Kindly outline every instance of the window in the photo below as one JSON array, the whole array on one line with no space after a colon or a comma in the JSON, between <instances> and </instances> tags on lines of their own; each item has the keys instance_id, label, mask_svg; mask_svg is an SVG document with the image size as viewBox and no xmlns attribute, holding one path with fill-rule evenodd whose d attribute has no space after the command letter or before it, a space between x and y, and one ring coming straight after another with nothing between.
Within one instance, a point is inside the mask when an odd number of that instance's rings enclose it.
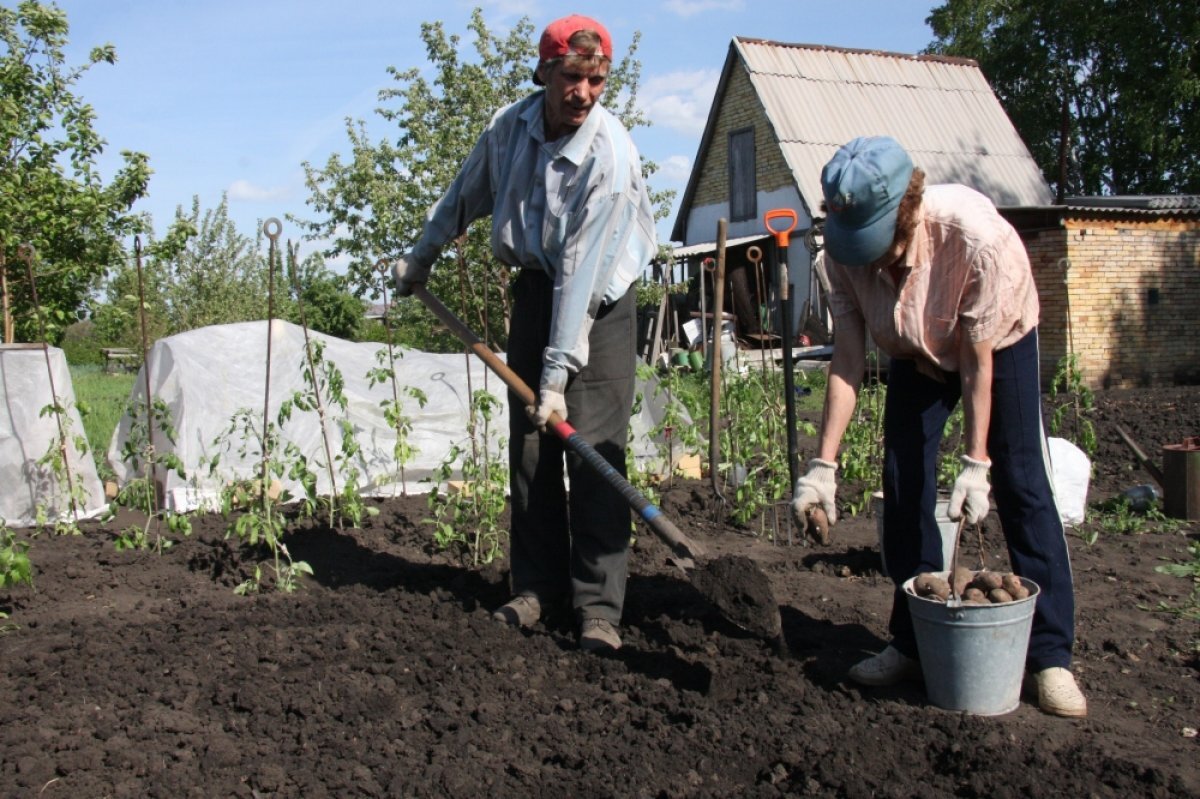
<instances>
[{"instance_id":1,"label":"window","mask_svg":"<svg viewBox=\"0 0 1200 799\"><path fill-rule=\"evenodd\" d=\"M741 221L755 218L757 214L756 203L756 173L754 128L748 127L729 132L728 147L730 215L732 221Z\"/></svg>"}]
</instances>

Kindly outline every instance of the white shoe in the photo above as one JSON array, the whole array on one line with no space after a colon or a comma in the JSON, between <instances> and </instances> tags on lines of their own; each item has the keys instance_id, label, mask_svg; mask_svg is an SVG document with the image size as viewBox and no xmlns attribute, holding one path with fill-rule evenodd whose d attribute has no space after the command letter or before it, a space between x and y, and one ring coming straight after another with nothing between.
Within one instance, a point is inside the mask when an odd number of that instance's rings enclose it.
<instances>
[{"instance_id":1,"label":"white shoe","mask_svg":"<svg viewBox=\"0 0 1200 799\"><path fill-rule=\"evenodd\" d=\"M871 686L889 686L905 680L921 680L922 675L919 661L906 656L893 647L889 645L880 653L864 660L852 667L848 674L849 678L858 683Z\"/></svg>"},{"instance_id":2,"label":"white shoe","mask_svg":"<svg viewBox=\"0 0 1200 799\"><path fill-rule=\"evenodd\" d=\"M1071 672L1062 667L1051 667L1036 673L1035 677L1037 685L1039 706L1042 711L1057 716L1078 718L1087 716L1087 703Z\"/></svg>"}]
</instances>

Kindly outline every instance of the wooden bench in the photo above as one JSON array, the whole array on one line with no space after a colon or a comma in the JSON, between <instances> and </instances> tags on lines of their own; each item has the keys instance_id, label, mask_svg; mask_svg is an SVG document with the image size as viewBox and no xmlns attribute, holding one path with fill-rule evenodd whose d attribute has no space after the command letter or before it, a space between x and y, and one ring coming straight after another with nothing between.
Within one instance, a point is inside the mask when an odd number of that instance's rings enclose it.
<instances>
[{"instance_id":1,"label":"wooden bench","mask_svg":"<svg viewBox=\"0 0 1200 799\"><path fill-rule=\"evenodd\" d=\"M101 352L105 359L105 372L114 373L121 371L134 371L138 367L139 357L131 348L101 348Z\"/></svg>"}]
</instances>

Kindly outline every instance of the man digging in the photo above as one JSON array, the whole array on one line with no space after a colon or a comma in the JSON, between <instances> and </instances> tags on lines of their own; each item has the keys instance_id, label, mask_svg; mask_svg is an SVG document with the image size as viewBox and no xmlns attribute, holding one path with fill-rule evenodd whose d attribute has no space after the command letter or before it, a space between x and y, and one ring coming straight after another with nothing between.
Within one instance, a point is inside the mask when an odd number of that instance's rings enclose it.
<instances>
[{"instance_id":1,"label":"man digging","mask_svg":"<svg viewBox=\"0 0 1200 799\"><path fill-rule=\"evenodd\" d=\"M579 645L586 650L616 650L622 645L618 629L624 600L631 528L630 508L612 485L571 452L566 453L569 496L563 481L564 443L545 431L552 412L567 420L624 477L627 430L633 401L636 354L636 306L630 285L649 263L657 248L652 206L642 178L640 157L623 124L600 104L614 49L608 31L594 19L574 14L551 23L542 34L533 82L545 88L496 113L442 199L430 210L420 240L394 267L398 295L409 296L413 285L425 282L440 251L478 218L491 215L494 257L519 271L513 283L514 300L507 363L529 386L539 386L538 403L520 414L517 396L510 390L511 586L514 598L492 614L500 623L530 627L549 609L569 601L579 622Z\"/></svg>"}]
</instances>

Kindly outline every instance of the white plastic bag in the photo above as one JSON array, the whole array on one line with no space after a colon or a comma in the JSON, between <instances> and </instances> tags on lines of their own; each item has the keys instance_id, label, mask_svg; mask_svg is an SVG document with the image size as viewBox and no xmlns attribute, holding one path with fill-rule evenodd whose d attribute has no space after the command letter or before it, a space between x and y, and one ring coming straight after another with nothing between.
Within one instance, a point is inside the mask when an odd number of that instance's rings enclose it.
<instances>
[{"instance_id":1,"label":"white plastic bag","mask_svg":"<svg viewBox=\"0 0 1200 799\"><path fill-rule=\"evenodd\" d=\"M1072 443L1064 439L1051 437L1047 439L1051 464L1055 497L1061 519L1064 525L1070 526L1082 523L1085 516L1088 487L1090 478L1090 460L1084 452Z\"/></svg>"}]
</instances>

